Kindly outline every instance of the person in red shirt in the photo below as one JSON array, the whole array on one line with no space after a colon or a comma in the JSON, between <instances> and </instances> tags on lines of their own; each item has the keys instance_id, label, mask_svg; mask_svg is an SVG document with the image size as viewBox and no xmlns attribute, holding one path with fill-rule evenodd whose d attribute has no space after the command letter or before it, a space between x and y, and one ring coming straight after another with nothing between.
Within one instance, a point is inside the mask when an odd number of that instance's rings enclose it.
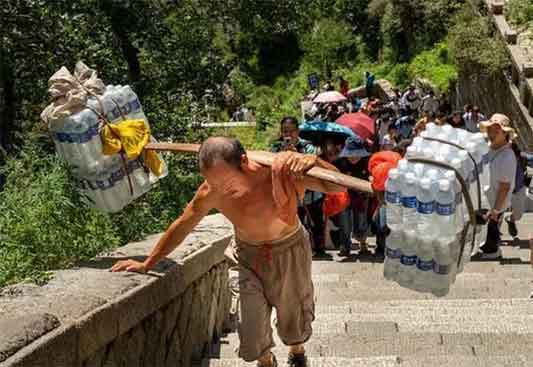
<instances>
[{"instance_id":1,"label":"person in red shirt","mask_svg":"<svg viewBox=\"0 0 533 367\"><path fill-rule=\"evenodd\" d=\"M340 93L344 95L346 97L348 97L349 86L349 82L346 80L341 76L340 78L339 76L340 88Z\"/></svg>"}]
</instances>

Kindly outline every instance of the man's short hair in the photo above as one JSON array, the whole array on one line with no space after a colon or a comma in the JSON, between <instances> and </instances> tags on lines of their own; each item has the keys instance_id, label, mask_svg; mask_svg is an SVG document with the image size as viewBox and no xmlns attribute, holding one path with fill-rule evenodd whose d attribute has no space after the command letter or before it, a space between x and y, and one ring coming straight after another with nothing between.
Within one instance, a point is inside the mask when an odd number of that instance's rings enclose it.
<instances>
[{"instance_id":1,"label":"man's short hair","mask_svg":"<svg viewBox=\"0 0 533 367\"><path fill-rule=\"evenodd\" d=\"M203 171L210 169L218 161L222 161L235 168L241 170L241 158L246 152L240 141L234 138L224 137L210 137L202 143L199 152L198 161L200 170Z\"/></svg>"}]
</instances>

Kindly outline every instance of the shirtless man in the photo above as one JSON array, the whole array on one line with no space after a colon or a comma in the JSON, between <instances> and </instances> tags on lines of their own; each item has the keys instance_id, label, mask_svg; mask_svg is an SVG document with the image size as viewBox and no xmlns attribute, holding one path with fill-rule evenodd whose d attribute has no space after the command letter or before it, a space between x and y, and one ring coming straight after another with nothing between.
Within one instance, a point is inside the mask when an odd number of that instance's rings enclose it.
<instances>
[{"instance_id":1,"label":"shirtless man","mask_svg":"<svg viewBox=\"0 0 533 367\"><path fill-rule=\"evenodd\" d=\"M277 362L270 349L275 345L272 338L271 319L272 306L277 309L277 331L282 341L289 346L289 366L298 367L307 365L304 344L312 334L311 324L314 319L313 285L311 278L312 255L308 236L297 218L296 197L289 198L290 207L281 212L273 193L273 174L271 168L262 166L249 160L240 142L235 139L216 137L205 140L199 151L199 168L205 180L201 185L181 216L169 227L144 262L129 260L119 261L112 267L112 271L124 271L145 272L175 249L211 209L217 209L234 224L235 239L226 253L237 267L239 276L240 310L238 331L240 340L239 356L248 362L257 361L258 366L276 366ZM334 166L322 161L315 156L290 152L276 154L275 166L280 167L293 179L303 184L303 189L325 192L344 191L344 188L305 176L305 172L315 166L336 170ZM289 211L291 218L284 216Z\"/></svg>"}]
</instances>

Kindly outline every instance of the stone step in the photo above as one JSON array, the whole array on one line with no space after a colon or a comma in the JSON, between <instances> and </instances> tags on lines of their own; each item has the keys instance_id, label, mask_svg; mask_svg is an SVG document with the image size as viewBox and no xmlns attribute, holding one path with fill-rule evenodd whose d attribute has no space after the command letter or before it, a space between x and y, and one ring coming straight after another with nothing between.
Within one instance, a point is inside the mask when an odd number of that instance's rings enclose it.
<instances>
[{"instance_id":1,"label":"stone step","mask_svg":"<svg viewBox=\"0 0 533 367\"><path fill-rule=\"evenodd\" d=\"M335 313L339 314L362 313L372 314L389 313L417 314L420 312L436 312L444 314L453 314L457 313L472 314L496 313L501 314L512 313L516 314L529 315L533 315L533 300L526 298L521 298L517 299L439 299L417 300L397 300L382 302L347 302L346 304L330 305L316 305L315 310L316 315L329 314Z\"/></svg>"},{"instance_id":2,"label":"stone step","mask_svg":"<svg viewBox=\"0 0 533 367\"><path fill-rule=\"evenodd\" d=\"M466 267L463 272L456 275L456 280L476 280L480 278L491 279L522 279L526 281L533 281L533 272L530 264L522 265L504 265L492 267L488 264L483 267ZM368 269L364 271L358 271L352 268L353 272L344 271L323 271L312 273L312 279L315 284L324 285L331 283L343 283L358 280L362 282L369 281L377 281L381 280L385 281L383 274L383 266L376 265L374 269ZM357 269L357 264L352 266Z\"/></svg>"},{"instance_id":3,"label":"stone step","mask_svg":"<svg viewBox=\"0 0 533 367\"><path fill-rule=\"evenodd\" d=\"M474 288L489 287L503 287L521 285L529 285L533 290L533 273L528 272L521 277L518 274L512 277L508 277L502 274L496 274L489 276L487 274L473 273L462 273L457 276L455 281L452 285L452 288L463 287ZM372 276L359 276L355 275L346 275L340 276L338 281L333 280L329 277L317 277L313 278L313 283L317 291L325 290L333 288L349 288L368 287L385 289L396 288L403 288L394 281L389 281L382 277L378 278L376 275Z\"/></svg>"},{"instance_id":4,"label":"stone step","mask_svg":"<svg viewBox=\"0 0 533 367\"><path fill-rule=\"evenodd\" d=\"M358 275L362 277L370 277L375 276L379 278L383 278L383 263L377 263L351 262L348 263L336 262L325 262L313 261L313 278L327 280L327 276L332 274L337 275ZM531 265L527 262L520 263L517 261L502 263L498 261L478 261L469 263L465 266L464 271L460 275L472 273L484 274L488 274L496 276L500 274L517 273L517 275L529 277L533 274ZM333 275L328 279L334 279Z\"/></svg>"},{"instance_id":5,"label":"stone step","mask_svg":"<svg viewBox=\"0 0 533 367\"><path fill-rule=\"evenodd\" d=\"M422 324L427 323L468 323L483 322L492 324L497 323L503 324L508 323L533 323L533 314L526 314L510 312L497 312L493 313L463 312L453 313L449 312L445 313L438 310L424 310L416 313L392 312L379 313L371 312L372 313L361 312L346 314L340 314L336 313L328 314L317 314L316 319L317 322L335 322L339 321L352 322L396 322L399 326L402 323L418 323Z\"/></svg>"},{"instance_id":6,"label":"stone step","mask_svg":"<svg viewBox=\"0 0 533 367\"><path fill-rule=\"evenodd\" d=\"M364 358L335 358L331 357L319 358L309 358L309 365L313 367L415 367L426 367L430 366L447 367L529 367L531 362L531 355L495 356L486 357L484 356L473 356L449 355L447 356L427 356L423 358L416 356L401 358L395 356L391 356ZM204 360L201 367L250 367L255 366L255 363L247 363L241 360L235 358L233 359L216 359ZM284 364L280 362L280 367Z\"/></svg>"},{"instance_id":7,"label":"stone step","mask_svg":"<svg viewBox=\"0 0 533 367\"><path fill-rule=\"evenodd\" d=\"M426 367L430 366L447 367L524 367L531 366L531 355L494 356L465 356L449 355L447 356L427 356L423 358L418 358L417 356L402 358L400 357L399 366L404 367Z\"/></svg>"},{"instance_id":8,"label":"stone step","mask_svg":"<svg viewBox=\"0 0 533 367\"><path fill-rule=\"evenodd\" d=\"M401 357L415 355L465 355L469 356L492 355L533 354L533 348L531 342L533 334L522 335L509 333L503 334L495 334L427 333L391 332L379 335L375 332L367 332L363 334L322 336L314 335L306 345L306 354L311 357L326 357L365 358L384 355L396 355ZM238 338L236 334L231 334L222 339L223 348L211 355L216 358L235 358L238 345ZM272 351L278 356L285 357L289 349L281 343L278 336L274 334L276 346Z\"/></svg>"},{"instance_id":9,"label":"stone step","mask_svg":"<svg viewBox=\"0 0 533 367\"><path fill-rule=\"evenodd\" d=\"M396 331L394 323L380 323L376 322L348 323L345 333L328 335L314 333L310 340L306 343L306 351L309 356L336 357L364 357L384 355L395 355L402 356L416 354L424 355L453 354L476 355L496 355L533 353L533 348L531 344L533 333L525 334L509 333L462 333L408 332ZM221 343L223 347L215 355L216 357L231 358L236 356L236 350L239 344L238 334L234 333L224 337ZM274 351L278 355L286 355L288 350L274 331L274 340L276 344Z\"/></svg>"},{"instance_id":10,"label":"stone step","mask_svg":"<svg viewBox=\"0 0 533 367\"><path fill-rule=\"evenodd\" d=\"M309 358L309 365L313 367L383 367L396 367L400 365L397 356L379 356L381 357L361 358ZM204 360L200 367L251 367L257 365L254 363L247 363L241 360L233 358L234 359L219 359L221 360L214 359ZM280 366L285 366L284 360L281 360L278 356L278 362Z\"/></svg>"},{"instance_id":11,"label":"stone step","mask_svg":"<svg viewBox=\"0 0 533 367\"><path fill-rule=\"evenodd\" d=\"M383 262L359 262L317 261L313 261L313 277L331 274L359 274L363 275L378 274L383 274ZM530 262L524 262L512 261L510 259L499 261L473 261L467 264L464 269L464 273L479 273L483 274L490 273L523 272L533 274ZM526 251L529 258L529 250L519 250Z\"/></svg>"},{"instance_id":12,"label":"stone step","mask_svg":"<svg viewBox=\"0 0 533 367\"><path fill-rule=\"evenodd\" d=\"M474 284L468 287L464 287L452 286L449 294L442 298L438 298L428 293L422 293L392 285L387 288L379 287L374 288L369 286L334 288L317 288L315 295L315 300L317 304L337 305L363 300L371 302L401 300L414 300L459 299L474 299L485 298L498 299L521 298L529 296L532 288L529 284L524 284L520 283L511 285L503 284L499 286L484 286L480 287Z\"/></svg>"}]
</instances>

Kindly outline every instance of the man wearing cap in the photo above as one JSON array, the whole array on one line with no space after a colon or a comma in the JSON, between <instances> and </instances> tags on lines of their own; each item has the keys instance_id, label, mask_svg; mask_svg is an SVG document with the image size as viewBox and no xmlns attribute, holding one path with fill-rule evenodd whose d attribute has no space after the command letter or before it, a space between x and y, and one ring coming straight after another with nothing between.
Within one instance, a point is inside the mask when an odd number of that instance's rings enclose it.
<instances>
[{"instance_id":1,"label":"man wearing cap","mask_svg":"<svg viewBox=\"0 0 533 367\"><path fill-rule=\"evenodd\" d=\"M516 158L510 144L516 135L513 129L510 125L510 121L508 117L502 114L494 114L491 119L480 123L480 130L488 135L491 150L489 154L490 165L489 166L490 178L489 185L484 189L490 206L490 210L487 215L488 223L487 237L485 242L481 247L482 253L482 259L498 259L501 255L501 249L499 248L500 238L499 224L500 224L503 212L511 206L511 197L514 189L517 164Z\"/></svg>"},{"instance_id":2,"label":"man wearing cap","mask_svg":"<svg viewBox=\"0 0 533 367\"><path fill-rule=\"evenodd\" d=\"M344 147L339 156L339 160L333 163L342 173L361 179L368 180L369 176L368 167L368 158L370 154L366 148L363 140L359 136L347 138ZM367 251L368 221L370 199L367 194L350 191L351 202L353 217L353 231L354 237L359 243L361 252ZM340 256L347 256L350 255L345 250Z\"/></svg>"}]
</instances>

